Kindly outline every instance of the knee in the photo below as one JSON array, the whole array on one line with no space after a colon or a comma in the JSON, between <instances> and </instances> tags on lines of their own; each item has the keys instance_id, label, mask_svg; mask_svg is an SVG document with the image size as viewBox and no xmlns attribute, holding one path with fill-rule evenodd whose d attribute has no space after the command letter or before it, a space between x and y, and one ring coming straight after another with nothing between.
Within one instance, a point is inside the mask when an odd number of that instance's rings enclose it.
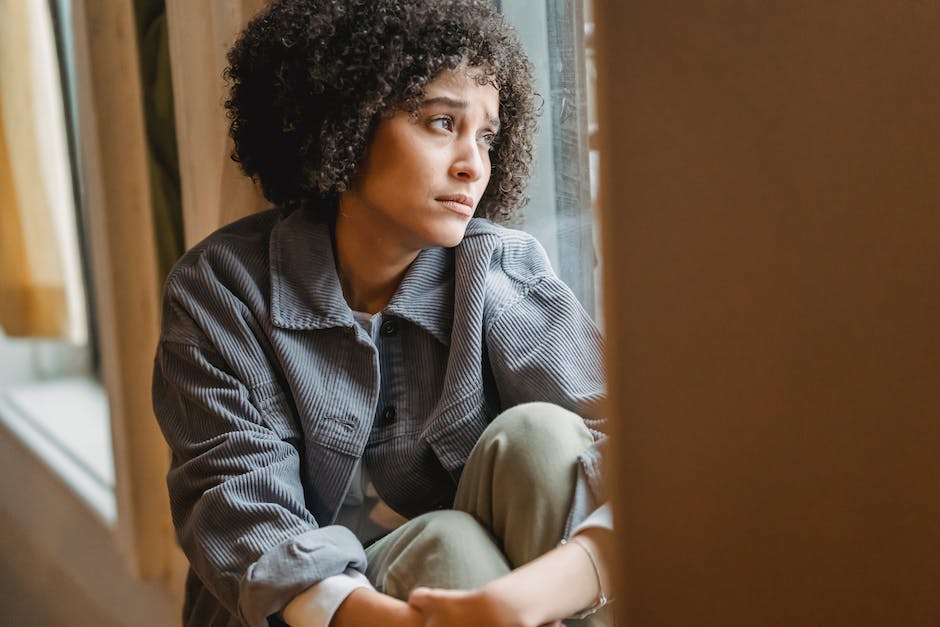
<instances>
[{"instance_id":1,"label":"knee","mask_svg":"<svg viewBox=\"0 0 940 627\"><path fill-rule=\"evenodd\" d=\"M491 465L499 476L513 478L527 485L541 485L545 482L556 483L567 477L572 479L578 455L593 442L593 437L579 416L556 405L542 402L532 402L512 407L495 418L481 436L470 457L470 463Z\"/></svg>"},{"instance_id":2,"label":"knee","mask_svg":"<svg viewBox=\"0 0 940 627\"><path fill-rule=\"evenodd\" d=\"M553 450L559 447L574 450L576 455L594 440L580 416L554 404L543 402L531 402L512 407L501 414L490 424L483 437L499 437L505 441L507 446L529 451L546 449Z\"/></svg>"}]
</instances>

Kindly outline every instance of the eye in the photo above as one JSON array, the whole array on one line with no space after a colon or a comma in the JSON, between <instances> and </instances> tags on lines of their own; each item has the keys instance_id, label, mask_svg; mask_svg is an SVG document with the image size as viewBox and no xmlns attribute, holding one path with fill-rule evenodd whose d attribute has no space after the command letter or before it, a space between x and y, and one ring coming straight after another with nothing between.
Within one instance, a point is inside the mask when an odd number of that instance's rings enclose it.
<instances>
[{"instance_id":1,"label":"eye","mask_svg":"<svg viewBox=\"0 0 940 627\"><path fill-rule=\"evenodd\" d=\"M430 127L439 129L450 132L454 131L455 125L454 120L449 116L439 116L430 120L429 125Z\"/></svg>"},{"instance_id":2,"label":"eye","mask_svg":"<svg viewBox=\"0 0 940 627\"><path fill-rule=\"evenodd\" d=\"M488 148L488 149L492 149L496 143L497 137L496 133L490 132L486 132L481 134L478 140L480 144Z\"/></svg>"}]
</instances>

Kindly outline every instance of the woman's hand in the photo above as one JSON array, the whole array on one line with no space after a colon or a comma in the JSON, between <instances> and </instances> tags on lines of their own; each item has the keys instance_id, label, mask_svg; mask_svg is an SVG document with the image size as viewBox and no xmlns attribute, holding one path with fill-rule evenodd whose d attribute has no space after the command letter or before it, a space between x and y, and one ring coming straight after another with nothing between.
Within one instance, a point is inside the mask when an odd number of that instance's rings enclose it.
<instances>
[{"instance_id":1,"label":"woman's hand","mask_svg":"<svg viewBox=\"0 0 940 627\"><path fill-rule=\"evenodd\" d=\"M592 605L602 591L610 590L611 583L605 556L609 553L612 531L602 528L589 528L578 534L580 547L570 542L553 550L474 591L456 591L417 587L411 594L408 605L423 615L426 627L471 626L483 625L499 627L535 627L540 625L561 626L560 617L568 616Z\"/></svg>"},{"instance_id":2,"label":"woman's hand","mask_svg":"<svg viewBox=\"0 0 940 627\"><path fill-rule=\"evenodd\" d=\"M409 605L423 613L425 627L476 627L480 625L491 627L536 627L535 623L530 622L509 603L503 601L496 595L488 593L485 589L465 591L424 588L416 588L409 597ZM545 624L551 627L562 627L561 620Z\"/></svg>"}]
</instances>

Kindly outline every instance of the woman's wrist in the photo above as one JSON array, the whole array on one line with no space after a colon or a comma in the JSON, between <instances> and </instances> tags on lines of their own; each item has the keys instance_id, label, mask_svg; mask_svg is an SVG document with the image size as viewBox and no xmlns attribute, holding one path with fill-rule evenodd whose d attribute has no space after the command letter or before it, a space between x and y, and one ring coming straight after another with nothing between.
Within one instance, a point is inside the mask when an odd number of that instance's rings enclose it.
<instances>
[{"instance_id":1,"label":"woman's wrist","mask_svg":"<svg viewBox=\"0 0 940 627\"><path fill-rule=\"evenodd\" d=\"M610 589L609 573L603 558L607 553L611 532L606 529L590 528L578 534L577 541L581 546L560 546L508 574L485 585L479 590L486 602L496 605L503 616L511 616L514 624L530 626L543 624L565 617L573 616L597 604L600 594Z\"/></svg>"},{"instance_id":2,"label":"woman's wrist","mask_svg":"<svg viewBox=\"0 0 940 627\"><path fill-rule=\"evenodd\" d=\"M423 619L420 613L405 602L370 588L360 588L350 593L336 611L329 627L347 627L374 624L388 625L390 627L420 627L423 623Z\"/></svg>"},{"instance_id":3,"label":"woman's wrist","mask_svg":"<svg viewBox=\"0 0 940 627\"><path fill-rule=\"evenodd\" d=\"M492 608L493 615L497 615L510 618L513 625L524 627L543 624L549 618L541 615L539 604L533 602L524 586L515 586L511 576L505 576L488 583L478 590L479 598L479 603Z\"/></svg>"}]
</instances>

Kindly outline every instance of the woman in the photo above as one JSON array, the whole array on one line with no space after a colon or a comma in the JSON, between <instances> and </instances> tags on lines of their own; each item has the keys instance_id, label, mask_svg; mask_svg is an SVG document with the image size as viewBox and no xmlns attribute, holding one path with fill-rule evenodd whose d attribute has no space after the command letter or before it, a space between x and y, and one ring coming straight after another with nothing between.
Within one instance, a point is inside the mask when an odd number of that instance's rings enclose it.
<instances>
[{"instance_id":1,"label":"woman","mask_svg":"<svg viewBox=\"0 0 940 627\"><path fill-rule=\"evenodd\" d=\"M609 582L602 547L611 535L608 510L601 506L598 405L603 395L600 337L591 320L551 270L541 247L529 235L494 225L523 203L535 118L530 67L515 36L485 0L283 0L274 2L251 22L229 54L231 132L237 160L278 208L246 218L214 233L183 257L168 277L153 386L156 416L174 455L167 482L178 538L191 563L183 619L187 625L491 625L545 625L604 605Z\"/></svg>"}]
</instances>

